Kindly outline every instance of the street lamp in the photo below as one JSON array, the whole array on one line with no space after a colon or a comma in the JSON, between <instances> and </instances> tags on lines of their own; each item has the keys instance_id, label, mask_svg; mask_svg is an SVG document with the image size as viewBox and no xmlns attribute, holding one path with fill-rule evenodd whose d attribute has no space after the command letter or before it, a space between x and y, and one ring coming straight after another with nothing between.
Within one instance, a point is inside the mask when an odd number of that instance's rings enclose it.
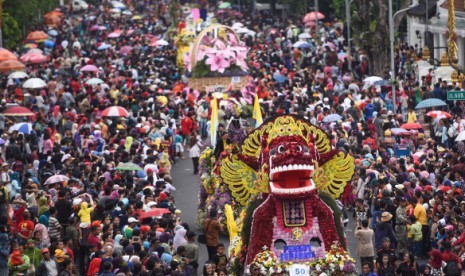
<instances>
[{"instance_id":1,"label":"street lamp","mask_svg":"<svg viewBox=\"0 0 465 276\"><path fill-rule=\"evenodd\" d=\"M353 0L345 0L346 10L346 19L347 31L347 35L348 55L348 59L349 73L352 74L352 70L351 53L351 40L350 23L351 19L350 6Z\"/></svg>"},{"instance_id":2,"label":"street lamp","mask_svg":"<svg viewBox=\"0 0 465 276\"><path fill-rule=\"evenodd\" d=\"M413 5L413 4L406 8L398 11L393 15L392 14L392 0L389 0L389 15L390 47L390 57L391 63L392 81L393 79L391 94L392 92L392 98L394 110L395 113L396 111L396 104L395 85L396 77L394 59L394 20L395 16L399 14L408 10L417 5Z\"/></svg>"}]
</instances>

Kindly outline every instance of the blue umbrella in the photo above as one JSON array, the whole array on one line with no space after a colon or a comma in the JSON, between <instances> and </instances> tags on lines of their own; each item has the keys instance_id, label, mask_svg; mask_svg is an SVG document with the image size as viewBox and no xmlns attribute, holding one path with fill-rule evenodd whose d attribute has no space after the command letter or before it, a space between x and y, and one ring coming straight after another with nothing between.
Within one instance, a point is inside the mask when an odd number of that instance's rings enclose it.
<instances>
[{"instance_id":1,"label":"blue umbrella","mask_svg":"<svg viewBox=\"0 0 465 276\"><path fill-rule=\"evenodd\" d=\"M384 80L377 81L373 84L375 85L384 86L389 86L391 84L389 80L383 79Z\"/></svg>"},{"instance_id":2,"label":"blue umbrella","mask_svg":"<svg viewBox=\"0 0 465 276\"><path fill-rule=\"evenodd\" d=\"M96 49L101 50L105 50L111 47L111 45L109 44L103 44L101 45Z\"/></svg>"},{"instance_id":3,"label":"blue umbrella","mask_svg":"<svg viewBox=\"0 0 465 276\"><path fill-rule=\"evenodd\" d=\"M288 80L287 77L280 75L274 75L273 77L275 81L279 83L283 83Z\"/></svg>"},{"instance_id":4,"label":"blue umbrella","mask_svg":"<svg viewBox=\"0 0 465 276\"><path fill-rule=\"evenodd\" d=\"M427 99L422 101L416 105L415 109L429 108L434 107L442 106L446 106L447 104L443 101L439 99L435 98L430 98L432 99Z\"/></svg>"},{"instance_id":5,"label":"blue umbrella","mask_svg":"<svg viewBox=\"0 0 465 276\"><path fill-rule=\"evenodd\" d=\"M323 122L326 123L334 122L342 119L343 117L341 115L337 114L331 114L324 117Z\"/></svg>"},{"instance_id":6,"label":"blue umbrella","mask_svg":"<svg viewBox=\"0 0 465 276\"><path fill-rule=\"evenodd\" d=\"M26 134L30 134L30 133L32 129L32 123L28 123L22 122L23 123L18 123L10 127L9 130L10 133L14 131L18 131L18 132Z\"/></svg>"},{"instance_id":7,"label":"blue umbrella","mask_svg":"<svg viewBox=\"0 0 465 276\"><path fill-rule=\"evenodd\" d=\"M52 48L55 44L54 42L50 40L46 40L44 43L45 47Z\"/></svg>"}]
</instances>

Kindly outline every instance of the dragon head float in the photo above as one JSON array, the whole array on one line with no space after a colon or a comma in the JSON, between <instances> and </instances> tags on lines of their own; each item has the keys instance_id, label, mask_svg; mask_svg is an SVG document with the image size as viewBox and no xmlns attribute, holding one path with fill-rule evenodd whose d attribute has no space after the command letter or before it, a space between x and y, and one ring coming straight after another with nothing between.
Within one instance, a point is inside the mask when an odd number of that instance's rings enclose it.
<instances>
[{"instance_id":1,"label":"dragon head float","mask_svg":"<svg viewBox=\"0 0 465 276\"><path fill-rule=\"evenodd\" d=\"M272 118L250 133L244 141L239 154L231 154L221 160L220 177L228 186L236 202L245 207L256 206L249 208L244 221L251 221L248 225L244 222L241 233L242 247L245 254L245 261L248 266L263 247L269 248L280 258L285 257L282 250L282 244L288 247L314 244L313 248L323 254L336 242L345 247L345 237L342 230L340 212L335 201L343 192L346 185L351 179L355 169L354 158L332 147L328 135L322 130L299 117L287 115Z\"/></svg>"}]
</instances>

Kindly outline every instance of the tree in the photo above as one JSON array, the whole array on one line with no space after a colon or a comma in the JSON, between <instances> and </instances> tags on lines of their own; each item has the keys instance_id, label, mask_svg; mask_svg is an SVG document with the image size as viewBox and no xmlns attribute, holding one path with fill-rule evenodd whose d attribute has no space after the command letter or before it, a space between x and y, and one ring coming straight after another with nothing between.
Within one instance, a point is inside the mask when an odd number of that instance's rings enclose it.
<instances>
[{"instance_id":1,"label":"tree","mask_svg":"<svg viewBox=\"0 0 465 276\"><path fill-rule=\"evenodd\" d=\"M15 46L21 42L22 36L21 30L16 20L9 14L5 12L2 15L3 27L2 25L4 49L5 48L9 49L13 49Z\"/></svg>"}]
</instances>

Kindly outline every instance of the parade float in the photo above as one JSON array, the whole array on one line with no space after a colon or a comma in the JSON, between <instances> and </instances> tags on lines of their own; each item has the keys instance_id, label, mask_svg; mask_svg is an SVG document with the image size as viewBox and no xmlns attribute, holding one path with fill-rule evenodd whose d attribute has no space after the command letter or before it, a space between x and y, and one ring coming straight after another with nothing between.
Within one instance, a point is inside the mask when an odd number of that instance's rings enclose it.
<instances>
[{"instance_id":1,"label":"parade float","mask_svg":"<svg viewBox=\"0 0 465 276\"><path fill-rule=\"evenodd\" d=\"M228 90L239 90L247 85L248 68L247 61L248 48L243 45L235 31L231 28L227 26L216 24L212 24L199 33L192 45L189 53L184 57L184 63L186 70L186 75L189 79L189 87L198 91L219 92L224 92Z\"/></svg>"},{"instance_id":2,"label":"parade float","mask_svg":"<svg viewBox=\"0 0 465 276\"><path fill-rule=\"evenodd\" d=\"M235 152L224 152L216 158L211 150L206 150L201 157L203 195L200 199L204 212L210 205L220 209L226 218L226 224L230 240L229 254L231 259L229 275L242 275L253 265L261 270L263 275L296 275L296 269L302 275L351 275L355 273L355 261L348 255L345 237L341 222L341 212L335 200L343 193L345 186L351 179L355 169L353 157L332 147L328 136L324 131L301 118L293 116L278 116L267 121L253 131L243 140L239 149Z\"/></svg>"}]
</instances>

